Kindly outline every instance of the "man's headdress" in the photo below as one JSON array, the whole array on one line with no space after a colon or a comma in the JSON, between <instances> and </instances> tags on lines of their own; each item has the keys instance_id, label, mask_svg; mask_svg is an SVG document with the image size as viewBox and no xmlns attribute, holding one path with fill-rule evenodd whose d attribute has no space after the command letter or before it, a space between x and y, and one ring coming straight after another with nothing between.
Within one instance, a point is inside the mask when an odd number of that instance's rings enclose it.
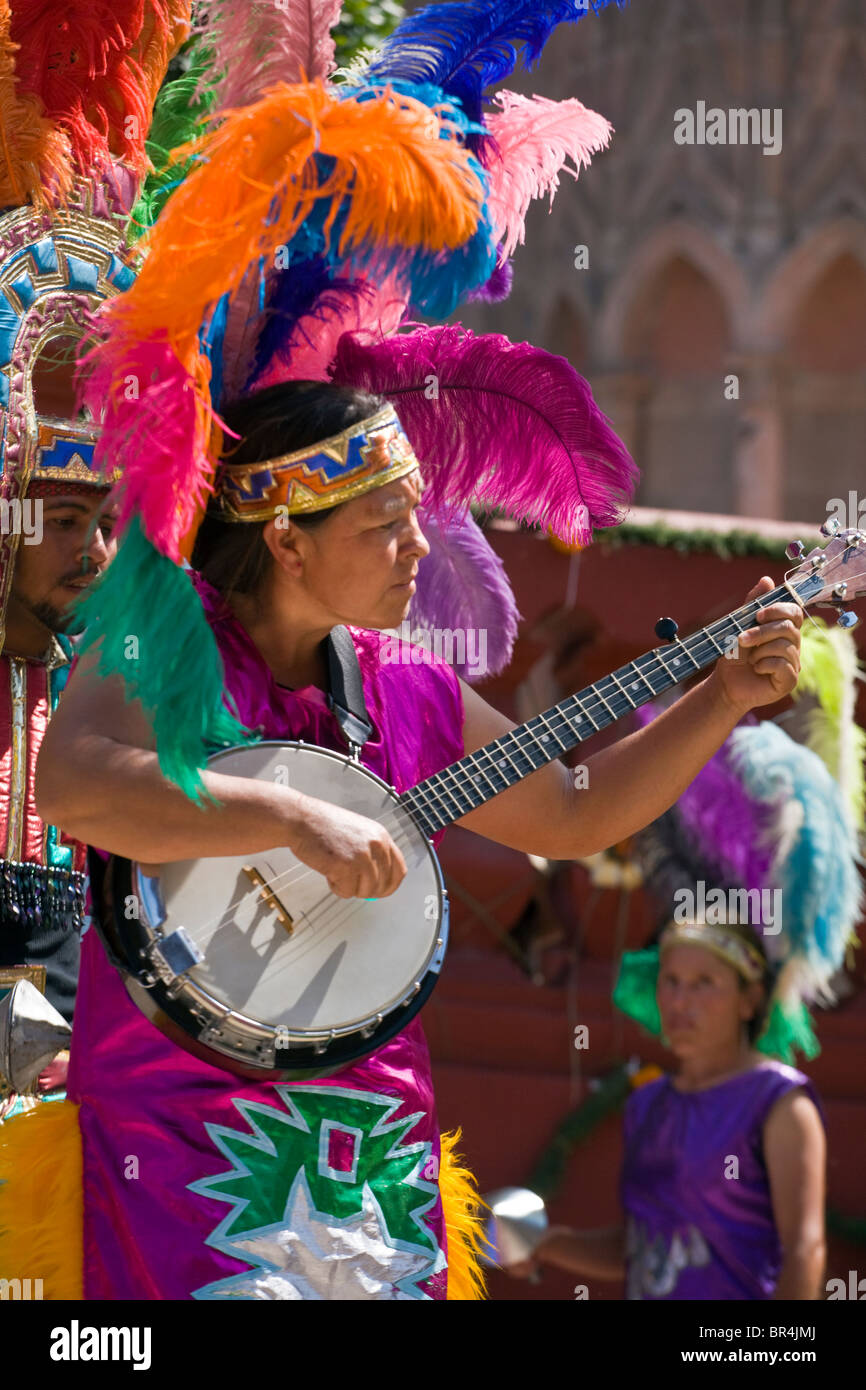
<instances>
[{"instance_id":1,"label":"man's headdress","mask_svg":"<svg viewBox=\"0 0 866 1390\"><path fill-rule=\"evenodd\" d=\"M108 340L93 353L86 398L106 405L100 457L124 462L119 501L125 539L117 559L85 605L88 644L99 645L100 670L119 672L153 721L162 769L193 795L207 748L242 734L223 707L223 671L198 598L181 570L213 491L236 519L312 510L352 497L420 462L433 553L422 563L415 614L433 626L454 627L454 590L470 594L462 615L494 609L502 637L491 665L505 665L516 631L516 608L500 564L468 512L474 501L550 527L570 543L622 518L637 471L582 380L566 360L497 335L475 335L459 325L411 326L411 313L442 320L470 297L503 298L510 285L508 256L521 238L530 199L554 191L563 168L574 174L609 139L609 124L574 100L557 103L500 92L495 111L484 110L485 94L523 59L535 62L555 25L584 17L586 0L480 0L431 6L408 16L372 60L338 74L329 30L341 8L334 0L274 5L251 0L242 19L228 4L209 8L181 92L165 86L154 123L188 112L204 121L157 174L150 203L157 222L146 238L147 256L133 290L105 310ZM235 468L219 419L220 405L289 379L358 387L387 400L396 414L289 456ZM140 660L125 660L125 635L139 635Z\"/></svg>"},{"instance_id":2,"label":"man's headdress","mask_svg":"<svg viewBox=\"0 0 866 1390\"><path fill-rule=\"evenodd\" d=\"M0 0L0 293L0 500L3 504L0 537L0 649L21 524L16 524L24 499L110 485L114 467L95 472L93 461L100 412L94 404L89 419L76 418L73 384L76 346L93 330L95 309L104 301L130 288L134 277L124 233L136 191L148 167L145 143L153 102L171 56L189 29L190 0L65 0Z\"/></svg>"}]
</instances>

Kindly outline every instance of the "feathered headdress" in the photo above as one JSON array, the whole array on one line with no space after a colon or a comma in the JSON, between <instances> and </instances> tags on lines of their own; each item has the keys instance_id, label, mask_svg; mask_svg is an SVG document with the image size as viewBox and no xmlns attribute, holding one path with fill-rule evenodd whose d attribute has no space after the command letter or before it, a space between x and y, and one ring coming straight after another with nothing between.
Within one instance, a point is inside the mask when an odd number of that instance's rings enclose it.
<instances>
[{"instance_id":1,"label":"feathered headdress","mask_svg":"<svg viewBox=\"0 0 866 1390\"><path fill-rule=\"evenodd\" d=\"M103 673L119 671L153 720L162 769L192 795L209 746L240 734L225 711L219 658L197 598L181 570L213 487L222 488L220 404L276 382L302 378L364 387L390 400L430 484L428 509L438 528L412 618L453 627L453 593L465 585L464 615L499 616L498 666L506 662L517 622L513 596L483 535L467 516L474 500L550 526L570 542L621 518L637 472L582 380L565 360L494 335L408 325L411 311L441 320L472 295L502 296L509 287L507 257L521 239L529 200L555 190L562 169L575 173L610 138L609 124L574 101L555 103L500 93L497 111L484 114L483 96L522 59L533 63L556 25L583 17L585 0L479 0L430 6L405 19L373 60L337 82L328 30L340 8L332 3L251 1L243 12L228 4L211 7L179 90L168 83L157 104L154 127L163 139L188 106L204 123L195 137L160 160L140 202L147 260L132 292L105 310L106 339L92 354L85 398L104 411L101 456L124 460L124 480L118 492L126 541L84 608ZM306 509L342 495L360 451L344 448L312 462L282 460L246 469L246 493L234 492L238 515L262 516L262 500L302 498ZM159 665L123 660L123 637L139 633L141 651L159 652ZM371 452L406 449L398 427ZM178 640L175 658L160 624L168 610ZM371 487L391 475L370 470Z\"/></svg>"},{"instance_id":2,"label":"feathered headdress","mask_svg":"<svg viewBox=\"0 0 866 1390\"><path fill-rule=\"evenodd\" d=\"M145 147L154 100L171 56L189 29L190 0L69 0L61 7L49 0L0 0L0 207L0 422L0 497L4 504L4 524L0 538L0 649L4 638L5 614L21 527L5 523L25 501L39 493L108 486L108 480L92 468L98 410L90 422L75 418L73 383L74 345L93 329L93 312L104 301L129 288L134 276L123 231L137 190L149 166Z\"/></svg>"},{"instance_id":3,"label":"feathered headdress","mask_svg":"<svg viewBox=\"0 0 866 1390\"><path fill-rule=\"evenodd\" d=\"M855 830L861 834L866 828L866 731L856 723L858 687L865 679L863 664L858 658L856 642L851 632L835 625L829 626L820 618L814 618L803 627L800 676L794 695L795 699L809 705L805 720L805 742L822 760L839 787Z\"/></svg>"},{"instance_id":4,"label":"feathered headdress","mask_svg":"<svg viewBox=\"0 0 866 1390\"><path fill-rule=\"evenodd\" d=\"M810 1058L820 1051L809 1019L809 1004L832 1002L831 979L841 968L863 906L855 833L842 791L817 754L791 738L771 721L745 723L738 727L671 809L638 837L637 850L649 888L667 922L673 915L682 889L697 897L702 883L708 942L731 926L731 907L736 917L745 911L767 959L770 987L766 1026L755 1047L791 1063L796 1048ZM614 1003L656 1033L661 1030L655 995L659 947L624 954ZM766 891L774 893L773 922L765 925L751 913ZM693 939L700 945L700 928Z\"/></svg>"}]
</instances>

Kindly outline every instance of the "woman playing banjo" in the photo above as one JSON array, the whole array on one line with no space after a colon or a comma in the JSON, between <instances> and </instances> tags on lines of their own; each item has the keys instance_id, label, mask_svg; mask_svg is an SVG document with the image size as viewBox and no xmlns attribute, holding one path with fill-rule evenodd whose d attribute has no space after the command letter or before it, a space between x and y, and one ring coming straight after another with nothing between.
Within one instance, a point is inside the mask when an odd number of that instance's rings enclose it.
<instances>
[{"instance_id":1,"label":"woman playing banjo","mask_svg":"<svg viewBox=\"0 0 866 1390\"><path fill-rule=\"evenodd\" d=\"M447 1290L445 1224L437 1186L441 1161L426 1046L417 1020L368 1058L310 1086L246 1083L178 1049L137 1012L92 931L85 938L69 1093L78 1102L92 1201L86 1210L87 1297L443 1297ZM417 519L422 474L404 455L351 497L287 518L275 493L273 519L239 524L225 519L218 494L200 531L192 561L225 669L226 691L244 722L268 736L345 747L326 700L321 643L336 624L350 625L375 731L361 759L400 789L510 729L509 722L437 659L418 664L381 664L376 630L396 628L407 612L416 573L429 548ZM261 851L286 844L341 897L389 899L406 871L400 850L382 826L287 787L205 771L202 778L214 801L198 806L162 776L148 720L124 695L120 680L97 680L87 658L75 672L46 741L37 777L42 813L81 839L115 854L153 863ZM793 603L765 608L736 661L726 660L653 725L589 759L589 788L575 790L567 769L556 760L462 819L462 824L502 844L561 860L592 853L645 825L672 803L749 707L780 700L797 681L800 612ZM315 454L325 439L361 437L383 402L326 385L287 383L251 398L226 421L241 437L230 466L254 474L283 455ZM220 1235L216 1203L242 1191L241 1164L258 1176L257 1214ZM332 1179L333 1201L296 1180L315 1163L325 1134L327 1171L356 1175L355 1184ZM260 1139L240 1118L262 1125L272 1145L281 1129L295 1141L302 1122L317 1144L293 1143L284 1157L263 1159ZM376 1146L374 1131L385 1121L395 1129L397 1159ZM360 1177L377 1196L376 1212L350 1205ZM228 1153L239 1168L223 1191L200 1185L225 1170ZM144 1181L133 1189L122 1177L126 1155L136 1155ZM424 1215L425 1236L407 1234L406 1211ZM409 1162L422 1189L392 1195L403 1187Z\"/></svg>"},{"instance_id":2,"label":"woman playing banjo","mask_svg":"<svg viewBox=\"0 0 866 1390\"><path fill-rule=\"evenodd\" d=\"M314 1079L241 1075L220 1064L223 1026L255 1038L258 1017L243 1014L262 968L272 992L293 998L296 1024L334 980L348 1000L390 977L426 915L388 908L413 887L404 837L312 785L219 771L227 747L286 745L288 768L314 758L402 796L497 739L500 757L480 756L443 795L450 818L503 845L559 860L588 855L628 836L670 806L747 710L783 699L796 684L802 606L762 579L739 631L740 648L650 727L593 756L581 790L557 758L556 725L534 737L535 754L506 748L511 724L429 651L384 662L380 635L401 625L421 587L430 628L486 627L509 648L517 613L499 562L468 512L477 496L576 544L623 517L637 471L584 381L563 358L444 322L470 294L494 300L509 293L508 255L523 236L522 189L551 190L568 155L583 164L607 123L570 101L557 116L573 133L552 160L542 140L488 140L483 95L522 50L534 59L558 19L579 19L586 7L476 4L410 15L368 67L341 86L331 83L327 32L310 45L317 67L215 115L157 219L137 281L107 313L86 388L95 417L102 413L101 459L122 462L119 553L89 605L83 652L42 748L37 780L40 815L156 884L150 898L113 888L116 934L159 925L159 885L199 883L138 987L144 1016L94 930L84 936L67 1106L51 1106L42 1150L71 1182L81 1153L84 1201L32 1213L68 1254L62 1296L96 1299L436 1299L477 1296L470 1181L438 1134L426 1041L411 1003L423 980L407 978L405 1028L376 1015L362 1030L370 1044ZM233 962L241 996L197 1026L198 1050L176 1045L163 1029L181 994ZM655 694L646 667L586 717L583 731ZM292 852L292 884L319 894L300 915L268 862ZM298 998L291 968L267 972L267 958L306 965L324 941L328 954ZM357 913L385 942L347 981L339 966L365 950L365 928L342 929ZM708 663L679 642L668 684ZM1 1202L14 1200L16 1150L11 1126ZM447 818L420 819L428 865ZM214 907L223 862L236 859L238 885ZM510 93L501 118L528 128L536 118ZM363 711L338 700L339 672L363 694ZM441 326L407 328L410 308ZM249 67L283 79L255 53ZM218 926L196 955L197 931Z\"/></svg>"}]
</instances>

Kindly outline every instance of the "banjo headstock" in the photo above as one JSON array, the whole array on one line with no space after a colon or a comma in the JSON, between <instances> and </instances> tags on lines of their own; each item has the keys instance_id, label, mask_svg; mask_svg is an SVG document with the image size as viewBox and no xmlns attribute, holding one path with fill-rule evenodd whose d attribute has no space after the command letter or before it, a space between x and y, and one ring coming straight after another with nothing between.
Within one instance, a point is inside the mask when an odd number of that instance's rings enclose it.
<instances>
[{"instance_id":1,"label":"banjo headstock","mask_svg":"<svg viewBox=\"0 0 866 1390\"><path fill-rule=\"evenodd\" d=\"M827 605L840 609L839 625L850 629L857 625L857 615L841 606L866 595L866 533L855 529L840 530L838 520L825 522L820 529L822 534L830 538L826 546L818 546L808 553L800 541L792 542L785 551L789 559L801 561L796 568L786 575L786 582L795 589L806 606Z\"/></svg>"}]
</instances>

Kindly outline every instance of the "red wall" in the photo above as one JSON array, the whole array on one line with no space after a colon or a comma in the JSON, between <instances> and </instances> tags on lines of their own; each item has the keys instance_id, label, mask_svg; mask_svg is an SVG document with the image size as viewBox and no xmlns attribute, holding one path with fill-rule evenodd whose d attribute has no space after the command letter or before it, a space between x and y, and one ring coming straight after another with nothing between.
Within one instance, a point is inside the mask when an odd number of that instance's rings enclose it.
<instances>
[{"instance_id":1,"label":"red wall","mask_svg":"<svg viewBox=\"0 0 866 1390\"><path fill-rule=\"evenodd\" d=\"M442 1128L463 1128L463 1149L484 1191L525 1181L564 1115L586 1095L588 1082L626 1057L667 1065L664 1049L611 1008L614 961L623 949L640 944L652 928L653 913L642 891L593 890L586 871L575 865L564 871L555 902L562 939L538 950L526 967L513 960L502 939L531 899L536 877L526 857L454 828L446 838L442 858L452 893L453 935L441 982L423 1015L432 1057ZM653 626L659 615L675 616L682 635L739 605L762 573L779 580L786 566L753 559L723 560L711 554L684 555L646 545L615 549L596 547L580 555L575 604L598 622L599 636L565 663L563 695L657 644ZM866 1216L861 1180L866 1150L866 971L860 951L851 996L816 1022L823 1054L807 1068L823 1096L829 1127L829 1203L848 1216ZM482 688L483 695L514 718L513 690L545 649L542 633L563 629L552 617L566 596L570 559L530 533L492 531L491 536L508 569L524 619L514 660L504 676ZM561 1189L550 1209L551 1219L588 1228L618 1219L619 1116L613 1116L571 1155ZM571 1299L577 1282L588 1282L590 1298L621 1298L620 1287L547 1270L538 1287L493 1272L489 1292L494 1299ZM831 1239L828 1278L865 1266L866 1250ZM575 1024L589 1026L589 1049L577 1051L573 1045ZM492 922L481 920L462 899L489 904Z\"/></svg>"}]
</instances>

